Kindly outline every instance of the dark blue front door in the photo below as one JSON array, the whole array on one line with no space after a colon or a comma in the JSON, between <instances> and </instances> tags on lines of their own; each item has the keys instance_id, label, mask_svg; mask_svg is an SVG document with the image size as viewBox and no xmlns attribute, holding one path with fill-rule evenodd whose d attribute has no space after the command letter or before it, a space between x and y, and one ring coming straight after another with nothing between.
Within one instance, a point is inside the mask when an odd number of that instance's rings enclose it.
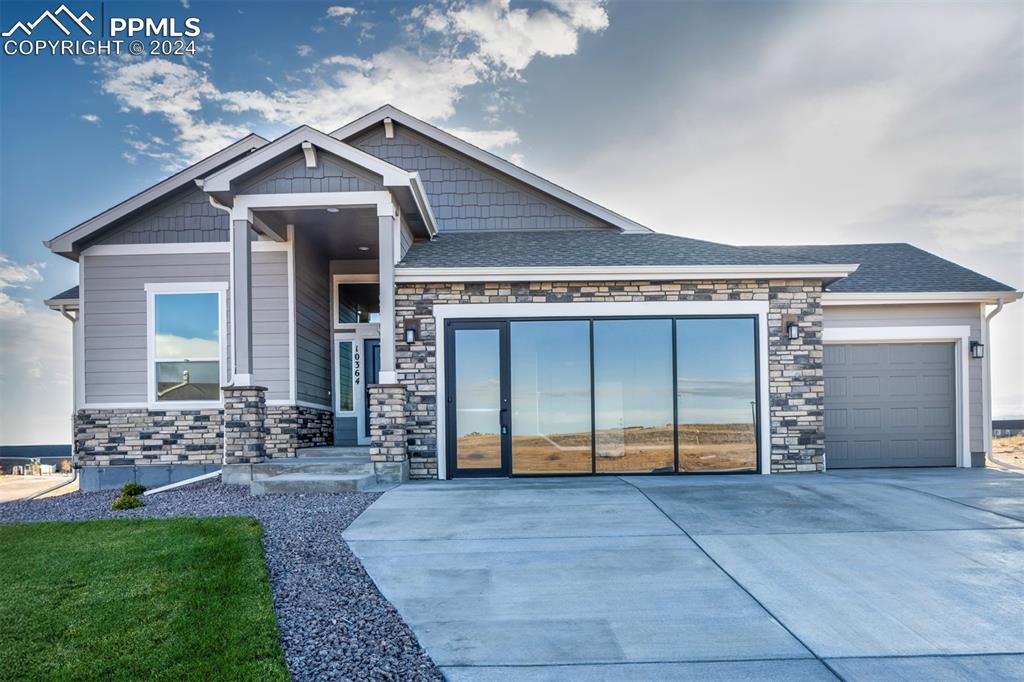
<instances>
[{"instance_id":1,"label":"dark blue front door","mask_svg":"<svg viewBox=\"0 0 1024 682\"><path fill-rule=\"evenodd\" d=\"M369 407L370 403L369 394L369 385L379 384L380 362L380 339L366 339L364 342L364 354L366 365L366 380L364 384L365 398L364 402L365 410L364 420L365 436L370 436L370 426Z\"/></svg>"}]
</instances>

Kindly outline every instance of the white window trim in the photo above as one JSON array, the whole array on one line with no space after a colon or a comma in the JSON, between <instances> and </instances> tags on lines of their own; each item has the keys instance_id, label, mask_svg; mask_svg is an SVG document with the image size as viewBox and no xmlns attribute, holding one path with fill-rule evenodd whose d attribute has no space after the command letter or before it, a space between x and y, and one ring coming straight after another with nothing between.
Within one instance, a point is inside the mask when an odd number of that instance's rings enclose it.
<instances>
[{"instance_id":1,"label":"white window trim","mask_svg":"<svg viewBox=\"0 0 1024 682\"><path fill-rule=\"evenodd\" d=\"M436 426L437 478L442 480L446 478L447 466L446 445L445 321L449 319L500 319L522 317L538 318L605 317L629 316L633 317L683 315L712 316L745 315L757 316L758 324L758 357L760 468L762 476L771 474L771 435L768 354L768 319L769 303L765 301L650 301L646 302L597 303L538 303L472 304L460 303L440 304L434 305L436 360L437 411Z\"/></svg>"},{"instance_id":2,"label":"white window trim","mask_svg":"<svg viewBox=\"0 0 1024 682\"><path fill-rule=\"evenodd\" d=\"M227 282L175 282L171 283L145 283L147 303L146 310L147 324L147 407L152 410L178 410L219 408L223 406L223 393L218 401L158 401L156 397L155 346L155 296L161 294L186 293L212 293L218 295L218 311L220 326L218 335L219 353L219 370L221 386L227 385L228 370L226 349L227 323L226 306Z\"/></svg>"},{"instance_id":3,"label":"white window trim","mask_svg":"<svg viewBox=\"0 0 1024 682\"><path fill-rule=\"evenodd\" d=\"M366 409L366 401L365 388L367 379L366 374L365 339L380 339L379 323L363 323L348 325L346 331L335 332L332 336L332 376L333 404L331 408L335 418L357 418L357 444L362 445L370 444L370 437L365 435L366 429L365 419ZM352 341L354 354L357 347L363 355L361 366L362 382L358 387L353 380L353 410L341 411L340 404L339 342Z\"/></svg>"},{"instance_id":4,"label":"white window trim","mask_svg":"<svg viewBox=\"0 0 1024 682\"><path fill-rule=\"evenodd\" d=\"M825 327L822 340L827 344L918 343L954 343L957 421L958 425L957 452L957 467L971 468L969 389L969 351L971 330L969 325L952 325L948 326L848 327Z\"/></svg>"},{"instance_id":5,"label":"white window trim","mask_svg":"<svg viewBox=\"0 0 1024 682\"><path fill-rule=\"evenodd\" d=\"M337 330L341 328L347 329L357 325L366 324L378 325L380 323L344 323L339 320L338 286L343 283L354 284L379 284L379 273L375 272L371 273L347 273L333 274L331 280L331 309L332 329Z\"/></svg>"}]
</instances>

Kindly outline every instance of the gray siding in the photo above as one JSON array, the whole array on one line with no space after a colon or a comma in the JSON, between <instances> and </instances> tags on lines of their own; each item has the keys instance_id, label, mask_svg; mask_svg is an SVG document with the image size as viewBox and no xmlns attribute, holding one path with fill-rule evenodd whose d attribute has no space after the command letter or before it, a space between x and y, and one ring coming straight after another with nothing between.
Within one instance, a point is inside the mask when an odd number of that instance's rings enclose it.
<instances>
[{"instance_id":1,"label":"gray siding","mask_svg":"<svg viewBox=\"0 0 1024 682\"><path fill-rule=\"evenodd\" d=\"M200 188L195 188L159 203L139 216L128 221L93 242L97 244L118 244L220 242L229 240L228 214L211 206L206 195Z\"/></svg>"},{"instance_id":2,"label":"gray siding","mask_svg":"<svg viewBox=\"0 0 1024 682\"><path fill-rule=\"evenodd\" d=\"M145 284L166 282L228 282L228 253L86 256L82 263L84 292L85 399L87 403L147 403L147 319ZM259 383L268 387L267 399L288 399L288 355L287 260L285 252L254 252L253 257L254 372ZM224 332L230 361L230 315Z\"/></svg>"},{"instance_id":3,"label":"gray siding","mask_svg":"<svg viewBox=\"0 0 1024 682\"><path fill-rule=\"evenodd\" d=\"M581 229L607 226L600 221L447 148L398 125L393 139L386 139L382 130L376 128L350 141L352 145L406 170L418 172L425 186L440 231Z\"/></svg>"},{"instance_id":4,"label":"gray siding","mask_svg":"<svg viewBox=\"0 0 1024 682\"><path fill-rule=\"evenodd\" d=\"M331 339L329 263L327 257L297 230L295 238L296 322L297 400L324 405L331 405Z\"/></svg>"},{"instance_id":5,"label":"gray siding","mask_svg":"<svg viewBox=\"0 0 1024 682\"><path fill-rule=\"evenodd\" d=\"M289 327L287 253L283 251L259 252L252 253L253 279L252 292L253 360L253 373L258 384L268 387L267 400L289 399Z\"/></svg>"},{"instance_id":6,"label":"gray siding","mask_svg":"<svg viewBox=\"0 0 1024 682\"><path fill-rule=\"evenodd\" d=\"M306 167L304 155L293 156L250 179L243 181L239 194L260 194L361 191L371 191L383 189L382 179L335 156L318 152L317 167L311 169Z\"/></svg>"},{"instance_id":7,"label":"gray siding","mask_svg":"<svg viewBox=\"0 0 1024 682\"><path fill-rule=\"evenodd\" d=\"M400 239L400 258L404 257L414 242L414 236L411 230L404 220L401 222Z\"/></svg>"},{"instance_id":8,"label":"gray siding","mask_svg":"<svg viewBox=\"0 0 1024 682\"><path fill-rule=\"evenodd\" d=\"M832 306L825 306L824 311L824 327L951 326L970 325L972 340L981 340L981 311L979 304L934 304L930 305ZM983 386L983 361L971 359L969 363L969 391L970 447L972 452L984 451Z\"/></svg>"}]
</instances>

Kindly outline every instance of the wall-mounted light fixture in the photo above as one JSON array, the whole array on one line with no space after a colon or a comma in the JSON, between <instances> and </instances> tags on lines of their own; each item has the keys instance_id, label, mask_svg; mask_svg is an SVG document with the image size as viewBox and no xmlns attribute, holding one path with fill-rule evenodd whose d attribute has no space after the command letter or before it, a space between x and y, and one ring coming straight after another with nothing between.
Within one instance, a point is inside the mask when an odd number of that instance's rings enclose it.
<instances>
[{"instance_id":1,"label":"wall-mounted light fixture","mask_svg":"<svg viewBox=\"0 0 1024 682\"><path fill-rule=\"evenodd\" d=\"M783 327L786 337L791 340L796 340L800 338L800 331L796 315L785 315L783 318Z\"/></svg>"},{"instance_id":2,"label":"wall-mounted light fixture","mask_svg":"<svg viewBox=\"0 0 1024 682\"><path fill-rule=\"evenodd\" d=\"M334 214L338 213L340 209L336 207L327 207L329 208L325 208L326 212Z\"/></svg>"},{"instance_id":3,"label":"wall-mounted light fixture","mask_svg":"<svg viewBox=\"0 0 1024 682\"><path fill-rule=\"evenodd\" d=\"M970 344L970 354L972 358L977 359L984 359L984 351L985 347L983 343L976 341L972 341Z\"/></svg>"},{"instance_id":4,"label":"wall-mounted light fixture","mask_svg":"<svg viewBox=\"0 0 1024 682\"><path fill-rule=\"evenodd\" d=\"M419 334L419 321L415 319L406 320L404 327L404 337L406 343L411 344L415 342Z\"/></svg>"}]
</instances>

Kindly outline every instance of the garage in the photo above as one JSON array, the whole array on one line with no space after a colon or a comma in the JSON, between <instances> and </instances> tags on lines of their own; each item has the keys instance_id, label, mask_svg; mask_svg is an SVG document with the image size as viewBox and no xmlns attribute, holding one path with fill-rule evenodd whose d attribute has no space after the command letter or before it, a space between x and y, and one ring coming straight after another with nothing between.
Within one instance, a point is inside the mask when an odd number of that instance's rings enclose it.
<instances>
[{"instance_id":1,"label":"garage","mask_svg":"<svg viewBox=\"0 0 1024 682\"><path fill-rule=\"evenodd\" d=\"M855 344L826 344L824 353L826 461L828 468L906 467L956 466L957 457L957 420L955 343L859 343Z\"/></svg>"}]
</instances>

